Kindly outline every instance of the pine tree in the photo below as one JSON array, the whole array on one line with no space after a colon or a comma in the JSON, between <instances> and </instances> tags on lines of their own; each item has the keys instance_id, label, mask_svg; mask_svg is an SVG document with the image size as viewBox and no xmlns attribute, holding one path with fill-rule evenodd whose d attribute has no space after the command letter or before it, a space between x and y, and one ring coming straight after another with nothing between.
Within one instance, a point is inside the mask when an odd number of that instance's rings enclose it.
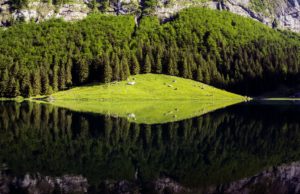
<instances>
[{"instance_id":1,"label":"pine tree","mask_svg":"<svg viewBox=\"0 0 300 194\"><path fill-rule=\"evenodd\" d=\"M130 75L130 72L127 58L124 54L121 61L121 62L123 70L122 69L123 75L124 75L123 80L127 79Z\"/></svg>"},{"instance_id":2,"label":"pine tree","mask_svg":"<svg viewBox=\"0 0 300 194\"><path fill-rule=\"evenodd\" d=\"M102 75L104 83L107 83L111 82L112 78L112 69L110 65L109 57L107 53L105 53L103 57L103 63L102 61L104 69L103 72L103 77Z\"/></svg>"},{"instance_id":3,"label":"pine tree","mask_svg":"<svg viewBox=\"0 0 300 194\"><path fill-rule=\"evenodd\" d=\"M49 87L50 87L49 83L49 79L48 74L44 68L42 68L40 72L41 72L41 94L49 94Z\"/></svg>"},{"instance_id":4,"label":"pine tree","mask_svg":"<svg viewBox=\"0 0 300 194\"><path fill-rule=\"evenodd\" d=\"M85 83L88 79L89 75L89 64L87 58L84 56L83 56L77 61L76 65L77 65L78 80L79 84Z\"/></svg>"},{"instance_id":5,"label":"pine tree","mask_svg":"<svg viewBox=\"0 0 300 194\"><path fill-rule=\"evenodd\" d=\"M52 88L53 92L57 92L58 90L58 67L55 65L53 68L52 72L51 83Z\"/></svg>"},{"instance_id":6,"label":"pine tree","mask_svg":"<svg viewBox=\"0 0 300 194\"><path fill-rule=\"evenodd\" d=\"M143 73L150 73L151 71L151 63L149 55L147 54L145 58L144 66L143 69Z\"/></svg>"},{"instance_id":7,"label":"pine tree","mask_svg":"<svg viewBox=\"0 0 300 194\"><path fill-rule=\"evenodd\" d=\"M189 78L189 71L188 67L187 60L188 59L184 58L182 63L181 76L184 78Z\"/></svg>"},{"instance_id":8,"label":"pine tree","mask_svg":"<svg viewBox=\"0 0 300 194\"><path fill-rule=\"evenodd\" d=\"M32 76L32 89L33 95L37 95L41 94L41 83L40 70L38 69L33 72L31 78Z\"/></svg>"},{"instance_id":9,"label":"pine tree","mask_svg":"<svg viewBox=\"0 0 300 194\"><path fill-rule=\"evenodd\" d=\"M134 75L139 74L140 72L140 66L136 56L133 54L131 56L131 74Z\"/></svg>"},{"instance_id":10,"label":"pine tree","mask_svg":"<svg viewBox=\"0 0 300 194\"><path fill-rule=\"evenodd\" d=\"M157 55L157 56L155 68L155 73L159 74L162 73L162 59L160 54Z\"/></svg>"},{"instance_id":11,"label":"pine tree","mask_svg":"<svg viewBox=\"0 0 300 194\"><path fill-rule=\"evenodd\" d=\"M30 97L32 94L32 89L30 79L30 75L28 71L26 71L22 77L21 86L20 90L22 95L22 96L26 97Z\"/></svg>"},{"instance_id":12,"label":"pine tree","mask_svg":"<svg viewBox=\"0 0 300 194\"><path fill-rule=\"evenodd\" d=\"M211 80L210 77L210 73L207 68L206 68L204 72L203 73L203 77L204 81L206 84L210 84Z\"/></svg>"},{"instance_id":13,"label":"pine tree","mask_svg":"<svg viewBox=\"0 0 300 194\"><path fill-rule=\"evenodd\" d=\"M200 67L198 67L197 70L197 75L196 80L202 82L203 81L203 77L202 72Z\"/></svg>"},{"instance_id":14,"label":"pine tree","mask_svg":"<svg viewBox=\"0 0 300 194\"><path fill-rule=\"evenodd\" d=\"M65 65L61 65L63 66L58 70L58 86L59 90L64 90L66 87L66 74Z\"/></svg>"},{"instance_id":15,"label":"pine tree","mask_svg":"<svg viewBox=\"0 0 300 194\"><path fill-rule=\"evenodd\" d=\"M16 97L20 95L20 90L18 81L16 81L14 77L11 77L9 80L7 87L6 94L7 97Z\"/></svg>"},{"instance_id":16,"label":"pine tree","mask_svg":"<svg viewBox=\"0 0 300 194\"><path fill-rule=\"evenodd\" d=\"M7 88L8 82L7 84L9 77L8 71L9 70L5 69L1 72L0 73L1 73L0 76L0 94L1 96L5 96L6 90L6 86Z\"/></svg>"},{"instance_id":17,"label":"pine tree","mask_svg":"<svg viewBox=\"0 0 300 194\"><path fill-rule=\"evenodd\" d=\"M65 76L66 74L65 82L66 80L66 86L68 87L72 85L72 59L70 58L69 57L66 65L66 71Z\"/></svg>"},{"instance_id":18,"label":"pine tree","mask_svg":"<svg viewBox=\"0 0 300 194\"><path fill-rule=\"evenodd\" d=\"M170 75L175 75L175 65L176 67L175 63L175 59L171 56L174 56L173 55L169 56L167 67L167 74Z\"/></svg>"},{"instance_id":19,"label":"pine tree","mask_svg":"<svg viewBox=\"0 0 300 194\"><path fill-rule=\"evenodd\" d=\"M112 54L111 65L113 69L112 78L112 79L116 81L119 81L120 79L120 66L119 57L114 53Z\"/></svg>"}]
</instances>

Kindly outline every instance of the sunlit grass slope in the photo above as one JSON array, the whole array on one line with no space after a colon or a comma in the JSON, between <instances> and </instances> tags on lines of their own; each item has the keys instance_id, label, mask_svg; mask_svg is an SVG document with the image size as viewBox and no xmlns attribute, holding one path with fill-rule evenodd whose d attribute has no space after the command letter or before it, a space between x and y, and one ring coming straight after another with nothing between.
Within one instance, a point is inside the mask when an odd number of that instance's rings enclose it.
<instances>
[{"instance_id":1,"label":"sunlit grass slope","mask_svg":"<svg viewBox=\"0 0 300 194\"><path fill-rule=\"evenodd\" d=\"M181 120L201 115L214 110L243 101L245 98L241 96L194 81L173 76L152 74L145 74L141 75L131 76L128 80L106 84L77 87L69 90L60 92L53 94L54 100L51 104L77 111L99 113L113 116L126 118L130 121L138 123L152 124L157 123L163 123Z\"/></svg>"},{"instance_id":2,"label":"sunlit grass slope","mask_svg":"<svg viewBox=\"0 0 300 194\"><path fill-rule=\"evenodd\" d=\"M171 76L159 74L140 74L142 75L131 76L125 81L109 83L110 84L99 84L77 87L69 90L56 93L52 95L55 100L69 99L75 100L82 99L93 100L108 100L112 101L129 100L242 100L244 97L222 90L192 80ZM128 82L135 82L135 85L129 85Z\"/></svg>"}]
</instances>

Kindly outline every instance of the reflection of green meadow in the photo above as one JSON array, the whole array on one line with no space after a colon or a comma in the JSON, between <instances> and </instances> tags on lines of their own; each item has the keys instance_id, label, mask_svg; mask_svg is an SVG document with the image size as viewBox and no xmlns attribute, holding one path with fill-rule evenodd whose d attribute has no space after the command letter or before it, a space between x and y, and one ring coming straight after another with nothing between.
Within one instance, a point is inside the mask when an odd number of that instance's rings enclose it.
<instances>
[{"instance_id":1,"label":"reflection of green meadow","mask_svg":"<svg viewBox=\"0 0 300 194\"><path fill-rule=\"evenodd\" d=\"M194 117L199 116L211 111L231 105L237 103L236 101L194 101L136 101L127 102L129 101L117 102L107 101L103 102L97 101L77 101L69 100L67 101L56 101L52 104L62 107L68 108L75 111L89 112L105 114L107 115L126 118L130 121L138 123L152 124L157 123L164 123L176 121Z\"/></svg>"}]
</instances>

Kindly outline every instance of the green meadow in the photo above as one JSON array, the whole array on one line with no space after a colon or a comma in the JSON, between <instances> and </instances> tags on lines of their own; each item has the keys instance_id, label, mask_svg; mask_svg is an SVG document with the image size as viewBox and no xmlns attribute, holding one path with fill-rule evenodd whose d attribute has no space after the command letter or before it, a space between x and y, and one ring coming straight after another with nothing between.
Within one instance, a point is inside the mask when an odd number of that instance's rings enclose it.
<instances>
[{"instance_id":1,"label":"green meadow","mask_svg":"<svg viewBox=\"0 0 300 194\"><path fill-rule=\"evenodd\" d=\"M92 84L92 85L76 87L69 90L58 92L51 96L56 100L89 100L117 101L152 100L200 100L204 101L211 100L244 100L245 97L212 87L202 83L187 79L171 76L159 74L142 74L140 75L130 76L126 81L114 82L103 84Z\"/></svg>"},{"instance_id":2,"label":"green meadow","mask_svg":"<svg viewBox=\"0 0 300 194\"><path fill-rule=\"evenodd\" d=\"M104 84L96 84L78 87L56 93L51 96L52 101L51 104L61 107L67 108L75 111L97 113L118 117L123 117L132 122L150 124L171 122L199 116L211 111L230 105L244 101L245 97L222 90L213 87L202 83L187 79L167 75L149 74L130 76L126 81L115 82Z\"/></svg>"}]
</instances>

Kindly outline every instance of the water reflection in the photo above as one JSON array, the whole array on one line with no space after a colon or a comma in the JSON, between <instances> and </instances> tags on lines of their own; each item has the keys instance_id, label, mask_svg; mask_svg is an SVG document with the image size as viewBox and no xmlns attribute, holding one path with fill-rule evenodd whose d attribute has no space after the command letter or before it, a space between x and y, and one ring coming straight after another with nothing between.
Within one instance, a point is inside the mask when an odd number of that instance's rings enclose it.
<instances>
[{"instance_id":1,"label":"water reflection","mask_svg":"<svg viewBox=\"0 0 300 194\"><path fill-rule=\"evenodd\" d=\"M120 193L124 192L139 193L177 192L208 193L220 193L225 192L226 185L244 178L253 176L268 167L300 160L300 123L299 119L300 107L291 105L239 104L198 117L170 123L150 125L131 123L126 119L76 112L46 104L1 102L0 107L0 162L3 166L0 181L0 193L5 193L4 184L7 191L30 192L27 183L40 182L49 189L39 193L60 192L82 192L86 190L90 193ZM63 185L71 185L72 191Z\"/></svg>"}]
</instances>

